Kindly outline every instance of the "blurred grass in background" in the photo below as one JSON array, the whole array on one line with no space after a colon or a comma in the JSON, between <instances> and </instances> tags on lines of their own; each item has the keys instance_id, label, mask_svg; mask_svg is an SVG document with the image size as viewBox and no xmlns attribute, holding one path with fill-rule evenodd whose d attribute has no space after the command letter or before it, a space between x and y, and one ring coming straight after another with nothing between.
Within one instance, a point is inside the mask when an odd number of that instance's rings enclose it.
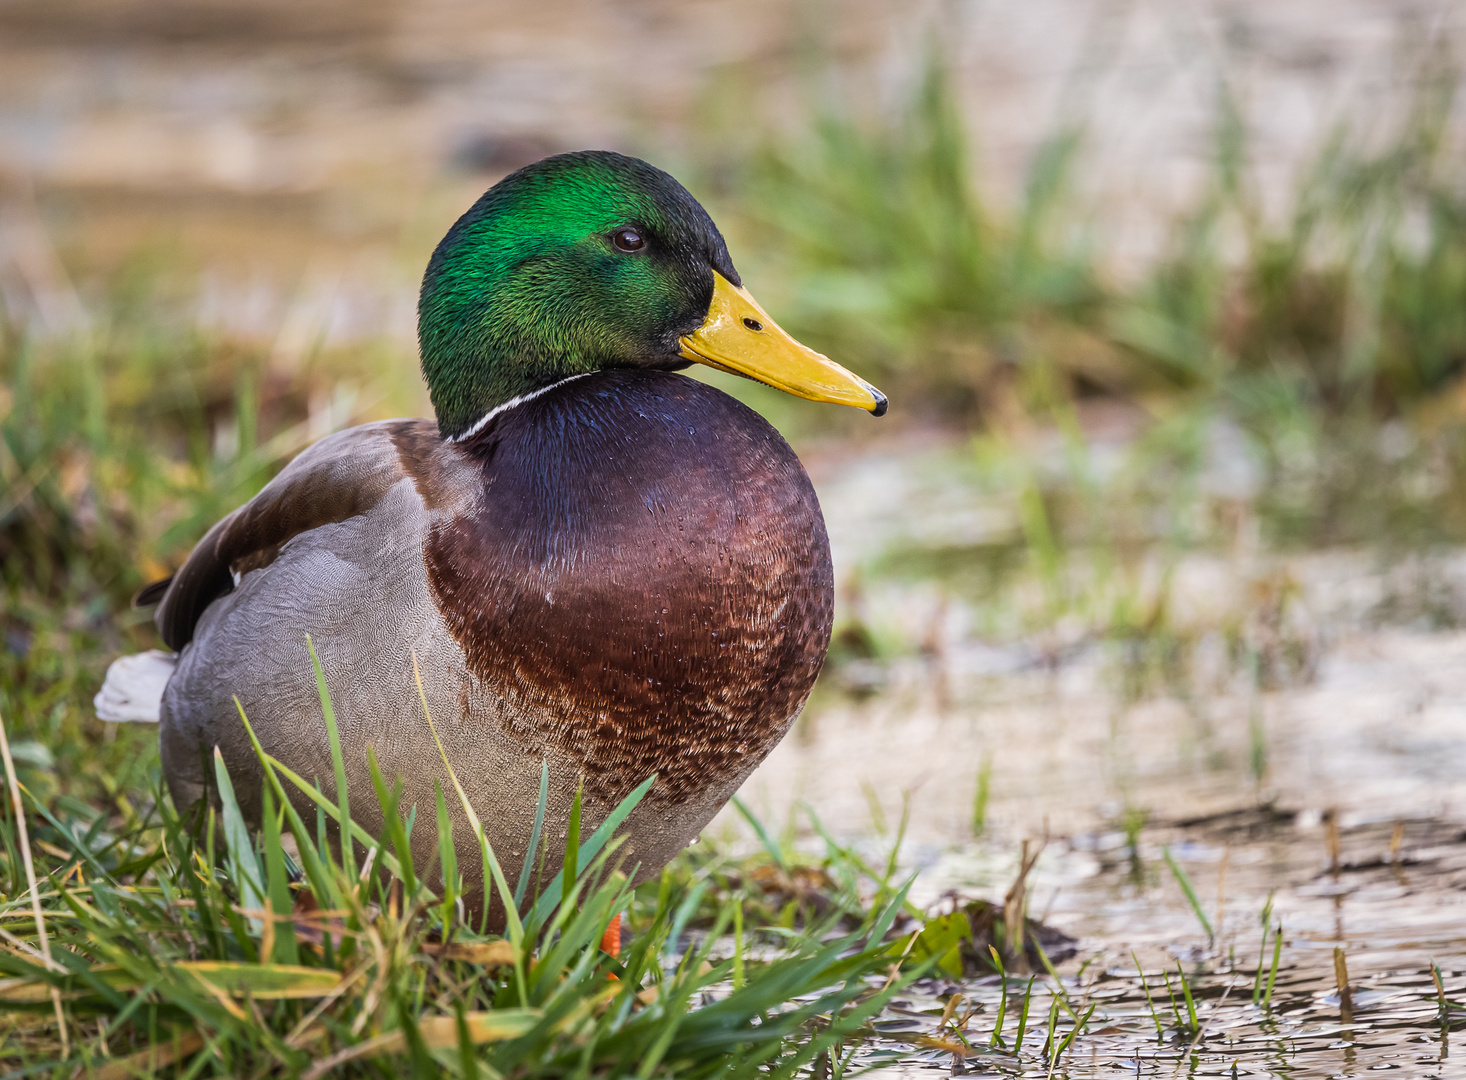
<instances>
[{"instance_id":1,"label":"blurred grass in background","mask_svg":"<svg viewBox=\"0 0 1466 1080\"><path fill-rule=\"evenodd\" d=\"M1209 177L1155 264L1121 274L1106 264L1103 225L1075 192L1087 155L1084 117L1064 118L1033 158L1022 197L1008 209L983 196L945 58L932 48L899 107L872 116L814 103L791 133L732 142L750 152L693 162L689 182L708 199L766 300L794 333L873 379L897 402L891 422L973 432L985 490L1010 508L1015 528L981 560L943 572L987 577L984 600L1001 612L1030 592L1040 599L1003 632L1028 633L1078 611L1104 633L1164 630L1165 594L1136 584L1149 553L1228 548L1254 530L1268 546L1380 545L1396 548L1461 542L1466 528L1466 158L1450 121L1463 79L1454 57L1432 45L1403 59L1407 99L1389 135L1337 128L1278 208L1263 208L1241 106L1224 79L1217 87ZM0 703L42 790L87 799L108 798L135 781L151 731L101 729L89 702L111 657L155 644L146 614L127 608L135 589L175 567L209 523L254 493L293 453L338 426L415 407L415 360L398 341L335 348L307 342L292 365L273 364L269 342L234 336L199 318L188 269L148 252L78 286L75 317L52 327L8 309L0 326L0 565L5 591ZM735 388L795 436L829 430L830 417L742 383ZM1123 418L1119 455L1097 456L1092 419L1106 408ZM836 647L871 650L855 634Z\"/></svg>"},{"instance_id":2,"label":"blurred grass in background","mask_svg":"<svg viewBox=\"0 0 1466 1080\"><path fill-rule=\"evenodd\" d=\"M1356 459L1339 469L1319 468L1319 503L1294 524L1305 544L1376 539L1379 520L1336 520L1330 502L1347 497L1329 481L1360 466L1357 426L1401 420L1453 463L1460 453L1453 430L1466 405L1466 199L1462 150L1450 124L1462 77L1453 57L1433 48L1409 60L1407 99L1388 141L1340 125L1326 140L1279 212L1266 213L1252 180L1247 121L1225 81L1218 84L1210 174L1191 211L1174 222L1169 247L1158 263L1123 281L1107 271L1097 225L1072 193L1086 151L1083 121L1064 122L1034 156L1021 200L1006 214L987 206L969 172L970 149L940 53L930 55L922 82L900 110L876 122L829 110L814 117L810 130L758 154L733 186L739 208L765 240L756 250L778 277L787 322L915 406L993 431L1052 420L1057 403L1112 398L1132 401L1158 417L1201 405L1241 423L1267 454L1275 480L1288 470L1296 440ZM1461 536L1459 492L1432 505L1439 538ZM1408 441L1393 435L1391 458Z\"/></svg>"}]
</instances>

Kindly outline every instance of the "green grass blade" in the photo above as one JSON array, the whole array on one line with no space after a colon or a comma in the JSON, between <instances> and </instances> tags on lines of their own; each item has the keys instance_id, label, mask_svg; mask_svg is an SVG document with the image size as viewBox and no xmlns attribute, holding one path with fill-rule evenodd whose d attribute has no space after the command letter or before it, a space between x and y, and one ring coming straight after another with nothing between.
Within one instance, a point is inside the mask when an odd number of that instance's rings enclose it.
<instances>
[{"instance_id":1,"label":"green grass blade","mask_svg":"<svg viewBox=\"0 0 1466 1080\"><path fill-rule=\"evenodd\" d=\"M1093 1003L1079 1019L1071 1030L1065 1037L1055 1052L1054 1059L1055 1063L1061 1059L1079 1033L1084 1029L1097 1007L1097 1003Z\"/></svg>"},{"instance_id":2,"label":"green grass blade","mask_svg":"<svg viewBox=\"0 0 1466 1080\"><path fill-rule=\"evenodd\" d=\"M506 930L518 953L523 948L525 934L520 916L488 837L449 760L432 718L421 679L416 653L413 653L414 674L422 709L450 780L479 843L483 874L484 919L488 920L495 888L506 910Z\"/></svg>"},{"instance_id":3,"label":"green grass blade","mask_svg":"<svg viewBox=\"0 0 1466 1080\"><path fill-rule=\"evenodd\" d=\"M744 915L743 904L741 898L735 902L734 915L734 949L732 975L734 990L741 989L745 984L744 933Z\"/></svg>"},{"instance_id":4,"label":"green grass blade","mask_svg":"<svg viewBox=\"0 0 1466 1080\"><path fill-rule=\"evenodd\" d=\"M1170 982L1168 970L1162 969L1162 977L1168 992L1168 996L1171 1004L1175 1021L1178 1028L1186 1028L1186 1022L1181 1014L1179 1005L1176 1000L1174 990Z\"/></svg>"},{"instance_id":5,"label":"green grass blade","mask_svg":"<svg viewBox=\"0 0 1466 1080\"><path fill-rule=\"evenodd\" d=\"M584 789L581 783L577 788L571 807L563 862L562 885L562 896L572 893L576 886L580 840L581 815Z\"/></svg>"},{"instance_id":6,"label":"green grass blade","mask_svg":"<svg viewBox=\"0 0 1466 1080\"><path fill-rule=\"evenodd\" d=\"M879 944L890 929L905 903L906 897L916 879L917 874L913 872L890 901L880 912L873 924L870 933L866 939L866 947L871 948Z\"/></svg>"},{"instance_id":7,"label":"green grass blade","mask_svg":"<svg viewBox=\"0 0 1466 1080\"><path fill-rule=\"evenodd\" d=\"M1181 984L1189 1022L1189 1029L1193 1032L1198 1031L1198 1023L1194 1000L1189 986L1189 982L1180 963L1178 961L1178 977Z\"/></svg>"},{"instance_id":8,"label":"green grass blade","mask_svg":"<svg viewBox=\"0 0 1466 1080\"><path fill-rule=\"evenodd\" d=\"M1070 1002L1062 980L1052 962L1040 942L1035 939L1032 943L1037 952L1044 967L1054 982L1054 991L1061 1006L1077 1024L1079 1018L1077 1013Z\"/></svg>"},{"instance_id":9,"label":"green grass blade","mask_svg":"<svg viewBox=\"0 0 1466 1080\"><path fill-rule=\"evenodd\" d=\"M989 952L999 976L1001 992L999 1005L990 1039L989 1045L1006 1048L1002 1033L1006 1015L1008 1000L1008 980L1004 964L1001 955L994 946L989 946Z\"/></svg>"},{"instance_id":10,"label":"green grass blade","mask_svg":"<svg viewBox=\"0 0 1466 1080\"><path fill-rule=\"evenodd\" d=\"M293 903L286 866L281 831L283 809L277 813L273 791L265 784L263 791L263 841L269 908L273 914L288 915L293 911ZM299 963L294 921L277 921L275 925L274 946L270 959L277 964L293 965Z\"/></svg>"},{"instance_id":11,"label":"green grass blade","mask_svg":"<svg viewBox=\"0 0 1466 1080\"><path fill-rule=\"evenodd\" d=\"M1214 940L1215 936L1212 926L1204 912L1189 878L1175 859L1168 846L1163 848L1163 855L1172 874L1180 886L1192 910L1208 937L1209 941Z\"/></svg>"},{"instance_id":12,"label":"green grass blade","mask_svg":"<svg viewBox=\"0 0 1466 1080\"><path fill-rule=\"evenodd\" d=\"M626 796L596 829L580 848L578 860L582 865L588 862L597 855L654 784L656 779L655 774L645 780ZM531 912L528 922L541 922L560 902L563 878L558 872L553 879L545 885Z\"/></svg>"},{"instance_id":13,"label":"green grass blade","mask_svg":"<svg viewBox=\"0 0 1466 1080\"><path fill-rule=\"evenodd\" d=\"M1027 1025L1030 1009L1033 986L1036 976L1029 977L1020 1011L1018 1026L1014 1042L1013 1053L1017 1054L1021 1052Z\"/></svg>"},{"instance_id":14,"label":"green grass blade","mask_svg":"<svg viewBox=\"0 0 1466 1080\"><path fill-rule=\"evenodd\" d=\"M434 782L439 843L439 859L443 880L442 919L445 926L449 924L460 890L456 860L456 850L452 837L452 821L448 811L441 785L436 779Z\"/></svg>"},{"instance_id":15,"label":"green grass blade","mask_svg":"<svg viewBox=\"0 0 1466 1080\"><path fill-rule=\"evenodd\" d=\"M547 759L542 764L539 793L531 836L514 894L514 901L517 909L522 906L539 845L548 801L549 771Z\"/></svg>"},{"instance_id":16,"label":"green grass blade","mask_svg":"<svg viewBox=\"0 0 1466 1080\"><path fill-rule=\"evenodd\" d=\"M683 931L699 907L703 898L711 887L711 883L705 880L696 883L688 892L674 914L667 937L667 946L669 950L674 950L678 947Z\"/></svg>"},{"instance_id":17,"label":"green grass blade","mask_svg":"<svg viewBox=\"0 0 1466 1080\"><path fill-rule=\"evenodd\" d=\"M311 636L307 633L306 641L316 680L321 709L329 740L339 809L342 866L348 879L355 879L355 855L348 823L353 820L350 813L348 784L336 717L324 674Z\"/></svg>"},{"instance_id":18,"label":"green grass blade","mask_svg":"<svg viewBox=\"0 0 1466 1080\"><path fill-rule=\"evenodd\" d=\"M265 753L237 696L233 700L265 776L286 814L292 834L296 839L304 873L317 900L332 908L342 907L342 900L334 878L328 871L326 862L318 850L312 846L311 836L293 804L289 799L278 776L275 763ZM315 791L316 797L325 798Z\"/></svg>"},{"instance_id":19,"label":"green grass blade","mask_svg":"<svg viewBox=\"0 0 1466 1080\"><path fill-rule=\"evenodd\" d=\"M1254 979L1254 984L1251 997L1252 1004L1257 1006L1261 997L1264 973L1266 969L1266 955L1270 926L1264 924L1259 949L1258 961Z\"/></svg>"},{"instance_id":20,"label":"green grass blade","mask_svg":"<svg viewBox=\"0 0 1466 1080\"><path fill-rule=\"evenodd\" d=\"M463 1002L455 1002L454 1013L457 1031L460 1073L464 1080L478 1080L479 1072L477 1054L468 1027Z\"/></svg>"},{"instance_id":21,"label":"green grass blade","mask_svg":"<svg viewBox=\"0 0 1466 1080\"><path fill-rule=\"evenodd\" d=\"M214 747L214 771L222 809L223 829L230 875L239 896L240 906L257 910L265 907L262 877L249 832L237 802L231 781L220 750Z\"/></svg>"},{"instance_id":22,"label":"green grass blade","mask_svg":"<svg viewBox=\"0 0 1466 1080\"><path fill-rule=\"evenodd\" d=\"M748 823L776 865L787 871L787 864L780 846L772 838L763 824L737 794L732 797L731 802L739 813Z\"/></svg>"},{"instance_id":23,"label":"green grass blade","mask_svg":"<svg viewBox=\"0 0 1466 1080\"><path fill-rule=\"evenodd\" d=\"M1059 1002L1058 998L1052 998L1048 1018L1046 1039L1042 1052L1043 1056L1052 1063L1054 1059L1053 1054L1055 1047L1055 1038L1059 1009Z\"/></svg>"},{"instance_id":24,"label":"green grass blade","mask_svg":"<svg viewBox=\"0 0 1466 1080\"><path fill-rule=\"evenodd\" d=\"M1152 1019L1157 1031L1158 1039L1164 1039L1164 1026L1158 1014L1141 965L1136 955L1132 950L1132 957L1137 967L1137 973Z\"/></svg>"},{"instance_id":25,"label":"green grass blade","mask_svg":"<svg viewBox=\"0 0 1466 1080\"><path fill-rule=\"evenodd\" d=\"M399 812L401 787L400 781L390 790L381 772L374 748L367 746L369 771L382 813L384 831L397 853L397 864L399 876L404 888L404 898L409 904L417 898L418 886L408 834Z\"/></svg>"},{"instance_id":26,"label":"green grass blade","mask_svg":"<svg viewBox=\"0 0 1466 1080\"><path fill-rule=\"evenodd\" d=\"M1274 931L1274 950L1270 969L1263 997L1263 1007L1265 1011L1271 1011L1271 1001L1277 974L1279 969L1282 945L1281 925L1279 922Z\"/></svg>"},{"instance_id":27,"label":"green grass blade","mask_svg":"<svg viewBox=\"0 0 1466 1080\"><path fill-rule=\"evenodd\" d=\"M1258 1005L1261 996L1262 983L1266 957L1267 946L1271 924L1271 914L1273 906L1273 894L1270 893L1260 915L1260 921L1262 933L1251 1001L1253 1005Z\"/></svg>"}]
</instances>

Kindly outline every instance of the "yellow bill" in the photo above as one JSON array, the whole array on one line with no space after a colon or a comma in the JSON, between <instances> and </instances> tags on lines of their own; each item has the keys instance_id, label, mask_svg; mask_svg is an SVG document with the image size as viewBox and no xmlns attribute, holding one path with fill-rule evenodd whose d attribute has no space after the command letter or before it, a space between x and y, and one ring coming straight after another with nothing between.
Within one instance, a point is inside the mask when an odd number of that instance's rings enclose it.
<instances>
[{"instance_id":1,"label":"yellow bill","mask_svg":"<svg viewBox=\"0 0 1466 1080\"><path fill-rule=\"evenodd\" d=\"M714 270L714 293L706 320L696 331L680 339L682 357L755 380L794 395L821 402L842 404L862 408L879 417L887 411L887 399L880 391L832 360L802 345L778 326L745 289L735 286Z\"/></svg>"}]
</instances>

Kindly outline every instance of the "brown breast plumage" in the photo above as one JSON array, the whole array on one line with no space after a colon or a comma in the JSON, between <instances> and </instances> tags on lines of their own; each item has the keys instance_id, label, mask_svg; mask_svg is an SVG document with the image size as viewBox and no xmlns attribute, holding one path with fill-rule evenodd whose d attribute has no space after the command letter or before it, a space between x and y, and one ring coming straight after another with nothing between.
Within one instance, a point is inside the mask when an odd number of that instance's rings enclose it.
<instances>
[{"instance_id":1,"label":"brown breast plumage","mask_svg":"<svg viewBox=\"0 0 1466 1080\"><path fill-rule=\"evenodd\" d=\"M441 519L425 541L424 556L436 602L476 675L515 706L515 736L531 750L550 745L583 762L588 793L613 803L652 772L660 777L652 798L676 806L712 781L743 774L781 739L813 685L828 648L832 613L832 576L827 536L815 493L798 459L777 432L755 413L720 391L672 373L607 371L569 381L496 417L460 449L482 465L482 498L470 511Z\"/></svg>"}]
</instances>

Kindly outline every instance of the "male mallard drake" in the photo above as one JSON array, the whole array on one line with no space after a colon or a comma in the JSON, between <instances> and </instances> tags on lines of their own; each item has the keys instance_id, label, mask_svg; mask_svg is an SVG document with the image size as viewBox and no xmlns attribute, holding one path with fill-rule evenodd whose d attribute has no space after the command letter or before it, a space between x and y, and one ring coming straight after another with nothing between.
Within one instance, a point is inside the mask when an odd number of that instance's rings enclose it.
<instances>
[{"instance_id":1,"label":"male mallard drake","mask_svg":"<svg viewBox=\"0 0 1466 1080\"><path fill-rule=\"evenodd\" d=\"M237 696L266 752L331 792L333 769L305 635L311 634L335 701L349 786L371 792L367 748L404 786L402 805L430 811L444 770L413 682L413 655L443 744L511 881L528 845L543 765L549 762L551 837L564 826L576 788L583 782L587 828L651 774L658 780L623 828L643 876L654 872L692 840L787 731L813 686L831 637L832 577L828 541L816 495L795 453L765 420L724 393L674 372L698 361L805 397L885 412L885 398L867 383L786 335L744 291L720 233L699 203L667 173L619 153L585 152L550 157L502 179L455 224L431 256L418 304L421 361L437 420L389 420L342 431L305 450L253 499L210 529L172 581L159 584L156 622L177 666L145 668L163 688L158 712L163 768L181 810L208 796L212 748L220 747L246 815L259 815L262 774L233 700ZM117 664L97 702L104 718L125 718L116 702L139 693L131 657ZM462 817L454 829L466 881L479 881L477 844ZM436 830L419 826L412 837L421 866L431 862ZM369 831L381 827L374 799L355 799L352 812Z\"/></svg>"}]
</instances>

